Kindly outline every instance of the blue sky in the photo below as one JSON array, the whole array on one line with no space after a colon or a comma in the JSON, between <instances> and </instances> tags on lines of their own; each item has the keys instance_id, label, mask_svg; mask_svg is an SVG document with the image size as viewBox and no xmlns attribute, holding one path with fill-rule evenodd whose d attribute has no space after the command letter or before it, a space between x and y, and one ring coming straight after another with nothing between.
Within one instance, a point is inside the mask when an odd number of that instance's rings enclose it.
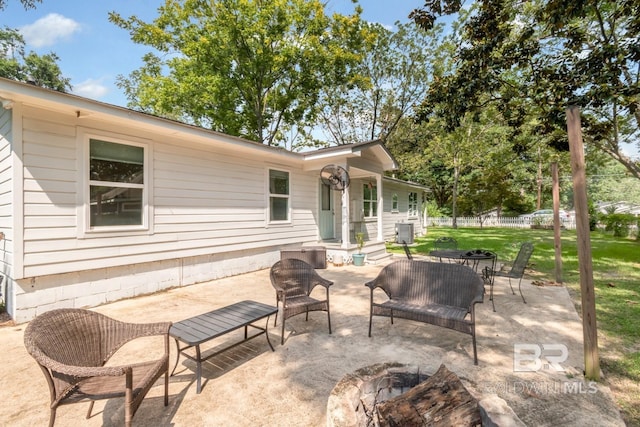
<instances>
[{"instance_id":1,"label":"blue sky","mask_svg":"<svg viewBox=\"0 0 640 427\"><path fill-rule=\"evenodd\" d=\"M108 22L108 13L113 10L125 17L133 15L146 21L151 21L158 16L157 10L165 0L42 0L35 9L25 11L19 0L9 0L7 9L0 11L0 25L12 28L18 28L25 38L27 51L34 51L40 54L54 52L60 57L59 64L65 77L70 78L74 94L120 106L126 106L126 99L115 83L117 75L127 75L141 66L141 57L151 49L132 43L127 32ZM410 11L424 4L423 0L361 0L364 19L390 26L397 21L407 22ZM348 14L354 10L351 0L328 0L327 11Z\"/></svg>"}]
</instances>

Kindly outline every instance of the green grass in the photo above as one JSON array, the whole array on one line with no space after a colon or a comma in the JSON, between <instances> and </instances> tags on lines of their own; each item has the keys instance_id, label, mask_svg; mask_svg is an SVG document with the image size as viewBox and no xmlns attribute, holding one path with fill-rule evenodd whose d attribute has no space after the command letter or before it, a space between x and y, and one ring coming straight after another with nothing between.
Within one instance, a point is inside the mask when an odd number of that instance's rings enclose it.
<instances>
[{"instance_id":1,"label":"green grass","mask_svg":"<svg viewBox=\"0 0 640 427\"><path fill-rule=\"evenodd\" d=\"M640 400L640 241L621 238L593 231L590 236L592 252L593 277L596 299L596 316L601 364L606 380L610 385L622 410L627 425L640 427L640 410L635 403ZM509 262L514 259L522 242L531 241L535 246L526 274L530 278L543 281L556 281L554 235L552 230L492 228L462 228L430 227L426 237L417 238L411 248L411 253L427 255L433 248L433 243L438 237L447 236L455 238L461 248L468 249L482 248L497 253L499 262ZM576 232L572 230L563 230L561 234L562 282L569 290L579 311L581 301ZM400 254L404 253L400 245L390 244L387 251Z\"/></svg>"}]
</instances>

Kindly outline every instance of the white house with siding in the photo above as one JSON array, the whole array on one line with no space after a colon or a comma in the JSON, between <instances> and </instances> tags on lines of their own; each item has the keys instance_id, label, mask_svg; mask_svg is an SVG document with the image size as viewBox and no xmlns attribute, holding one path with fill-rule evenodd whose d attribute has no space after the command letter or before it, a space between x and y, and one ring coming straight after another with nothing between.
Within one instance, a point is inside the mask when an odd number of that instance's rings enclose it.
<instances>
[{"instance_id":1,"label":"white house with siding","mask_svg":"<svg viewBox=\"0 0 640 427\"><path fill-rule=\"evenodd\" d=\"M270 267L280 256L280 250L308 246L324 246L329 257L340 253L347 261L354 248L354 232L365 231L367 242L365 248L370 262L385 253L384 241L395 239L396 224L410 224L413 234L423 234L425 221L419 216L426 188L382 175L397 168L396 162L381 142L373 141L300 153L295 153L131 110L0 78L0 235L2 295L8 312L16 322L24 322L47 310L62 307L91 307L115 300ZM347 169L352 182L344 192L330 190L320 179L320 170L330 163Z\"/></svg>"}]
</instances>

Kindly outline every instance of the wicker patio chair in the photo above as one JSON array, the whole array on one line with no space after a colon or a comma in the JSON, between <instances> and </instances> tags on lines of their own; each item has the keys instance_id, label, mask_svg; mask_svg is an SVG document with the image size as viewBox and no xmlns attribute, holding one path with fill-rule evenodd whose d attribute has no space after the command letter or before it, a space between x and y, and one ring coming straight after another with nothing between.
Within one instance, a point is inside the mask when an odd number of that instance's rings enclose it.
<instances>
[{"instance_id":1,"label":"wicker patio chair","mask_svg":"<svg viewBox=\"0 0 640 427\"><path fill-rule=\"evenodd\" d=\"M493 288L495 277L505 277L509 279L509 283L513 294L516 295L511 282L511 278L519 280L518 285L519 291L524 303L527 303L522 293L521 284L525 269L533 252L533 244L530 242L524 242L521 246L516 258L509 269L505 271L501 270L495 270L495 268L486 267L483 271L483 278L490 286L490 299L493 305L493 311L495 311L495 305L493 299Z\"/></svg>"},{"instance_id":2,"label":"wicker patio chair","mask_svg":"<svg viewBox=\"0 0 640 427\"><path fill-rule=\"evenodd\" d=\"M50 390L50 427L54 426L57 406L85 401L91 401L86 418L90 418L95 400L125 397L124 425L130 426L134 415L151 386L164 374L164 405L168 406L168 387L169 333L170 322L139 324L121 322L99 313L83 309L56 309L44 313L30 322L25 330L24 339L26 349L37 362L45 376ZM126 343L136 338L146 337L164 334L164 352L158 359L116 366L105 366L108 360Z\"/></svg>"},{"instance_id":3,"label":"wicker patio chair","mask_svg":"<svg viewBox=\"0 0 640 427\"><path fill-rule=\"evenodd\" d=\"M299 314L306 313L306 321L310 311L327 311L329 331L331 335L331 325L329 305L329 287L334 283L321 277L312 266L301 260L292 258L280 260L273 265L270 272L271 285L276 289L276 305L282 303L282 331L281 346L284 342L285 320ZM322 300L311 297L311 293L316 286L323 286L326 290L326 299ZM277 322L277 312L273 324Z\"/></svg>"}]
</instances>

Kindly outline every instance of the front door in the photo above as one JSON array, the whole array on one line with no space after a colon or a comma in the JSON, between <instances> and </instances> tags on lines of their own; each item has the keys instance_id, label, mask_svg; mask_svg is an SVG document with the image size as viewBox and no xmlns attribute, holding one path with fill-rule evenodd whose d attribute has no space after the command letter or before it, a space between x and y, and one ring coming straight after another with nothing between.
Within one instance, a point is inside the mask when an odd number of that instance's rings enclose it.
<instances>
[{"instance_id":1,"label":"front door","mask_svg":"<svg viewBox=\"0 0 640 427\"><path fill-rule=\"evenodd\" d=\"M326 240L335 238L334 229L334 210L333 193L331 189L328 185L321 183L320 194L319 230L321 239Z\"/></svg>"}]
</instances>

